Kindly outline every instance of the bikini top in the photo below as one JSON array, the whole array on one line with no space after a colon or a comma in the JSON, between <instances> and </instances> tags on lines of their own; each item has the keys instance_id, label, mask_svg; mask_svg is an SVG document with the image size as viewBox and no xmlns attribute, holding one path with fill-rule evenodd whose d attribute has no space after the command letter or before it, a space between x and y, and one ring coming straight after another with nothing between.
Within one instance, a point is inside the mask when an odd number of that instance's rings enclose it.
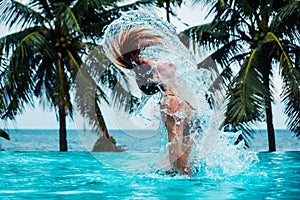
<instances>
[{"instance_id":1,"label":"bikini top","mask_svg":"<svg viewBox=\"0 0 300 200\"><path fill-rule=\"evenodd\" d=\"M162 91L162 86L158 83L153 82L149 82L149 83L144 84L140 86L139 87L141 91L147 95L153 95L160 91Z\"/></svg>"},{"instance_id":2,"label":"bikini top","mask_svg":"<svg viewBox=\"0 0 300 200\"><path fill-rule=\"evenodd\" d=\"M161 91L165 91L163 85L160 83L154 82L151 82L144 84L140 86L139 87L141 91L147 95L152 95L156 94L156 93ZM185 100L186 103L192 110L196 110L189 102ZM175 94L171 93L167 93L164 95L169 96L175 96Z\"/></svg>"}]
</instances>

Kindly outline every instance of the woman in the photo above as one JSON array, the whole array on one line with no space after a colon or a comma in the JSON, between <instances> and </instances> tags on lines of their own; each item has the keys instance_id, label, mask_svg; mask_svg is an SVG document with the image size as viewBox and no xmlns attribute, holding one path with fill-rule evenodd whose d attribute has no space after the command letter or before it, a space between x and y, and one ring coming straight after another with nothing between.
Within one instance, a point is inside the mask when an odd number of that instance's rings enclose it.
<instances>
[{"instance_id":1,"label":"woman","mask_svg":"<svg viewBox=\"0 0 300 200\"><path fill-rule=\"evenodd\" d=\"M169 158L172 169L182 174L186 174L191 175L189 159L190 147L193 143L189 133L190 131L192 114L194 109L190 102L183 96L181 94L177 88L175 76L176 68L175 64L171 63L164 63L163 61L155 60L147 60L143 58L142 52L146 49L160 44L164 38L162 36L154 34L150 29L138 27L126 29L113 37L106 44L106 48L112 59L118 66L135 71L136 77L136 81L141 91L148 95L152 95L158 92L162 93L162 97L160 103L162 119L166 126L168 131L168 144Z\"/></svg>"}]
</instances>

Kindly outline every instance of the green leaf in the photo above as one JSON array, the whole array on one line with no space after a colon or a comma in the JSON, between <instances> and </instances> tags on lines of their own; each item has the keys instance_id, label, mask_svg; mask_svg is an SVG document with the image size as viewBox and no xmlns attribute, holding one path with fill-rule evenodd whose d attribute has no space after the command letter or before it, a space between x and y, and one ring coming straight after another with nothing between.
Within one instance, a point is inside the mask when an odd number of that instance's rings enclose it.
<instances>
[{"instance_id":1,"label":"green leaf","mask_svg":"<svg viewBox=\"0 0 300 200\"><path fill-rule=\"evenodd\" d=\"M28 56L29 56L30 53L27 51L30 49L35 49L33 50L49 58L54 58L53 52L51 46L46 38L39 32L36 31L29 34L25 37L22 40L19 46L21 57L24 58Z\"/></svg>"},{"instance_id":2,"label":"green leaf","mask_svg":"<svg viewBox=\"0 0 300 200\"><path fill-rule=\"evenodd\" d=\"M228 97L229 101L227 111L227 121L230 123L241 123L255 121L260 120L264 110L265 106L264 101L266 100L270 101L271 97L265 94L269 94L268 88L263 84L262 69L261 69L264 65L260 64L260 60L263 56L260 48L255 48L249 58L244 64L239 72L232 85L228 92Z\"/></svg>"},{"instance_id":3,"label":"green leaf","mask_svg":"<svg viewBox=\"0 0 300 200\"><path fill-rule=\"evenodd\" d=\"M61 23L61 25L63 29L67 34L74 35L75 33L78 34L82 35L82 33L80 27L76 18L74 14L70 8L68 7L66 7L64 11L60 14L58 18Z\"/></svg>"},{"instance_id":4,"label":"green leaf","mask_svg":"<svg viewBox=\"0 0 300 200\"><path fill-rule=\"evenodd\" d=\"M43 16L38 12L32 8L28 6L24 5L18 1L14 0L6 0L0 2L0 10L1 14L0 16L0 20L10 27L10 28L14 26L19 25L23 28L29 27L32 24L37 24L41 23L45 20Z\"/></svg>"}]
</instances>

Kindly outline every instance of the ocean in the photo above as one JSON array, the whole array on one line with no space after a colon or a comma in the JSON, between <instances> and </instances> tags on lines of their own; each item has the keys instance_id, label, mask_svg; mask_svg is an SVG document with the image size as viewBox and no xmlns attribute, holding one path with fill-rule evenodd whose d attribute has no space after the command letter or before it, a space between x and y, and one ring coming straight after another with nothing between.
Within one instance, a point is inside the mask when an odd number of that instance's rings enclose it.
<instances>
[{"instance_id":1,"label":"ocean","mask_svg":"<svg viewBox=\"0 0 300 200\"><path fill-rule=\"evenodd\" d=\"M12 151L59 151L59 137L58 130L33 130L10 129L6 131L9 133L11 140L9 141L0 138L0 146L3 150ZM110 130L109 133L115 137L118 146L120 146L129 151L146 152L157 152L161 147L161 143L162 137L158 130ZM94 131L74 130L68 130L68 145L69 151L91 151L95 142L98 138L98 135ZM300 140L287 130L276 130L276 143L277 151L300 151ZM256 152L263 152L268 151L268 142L266 130L256 130L251 141L251 145L250 149Z\"/></svg>"}]
</instances>

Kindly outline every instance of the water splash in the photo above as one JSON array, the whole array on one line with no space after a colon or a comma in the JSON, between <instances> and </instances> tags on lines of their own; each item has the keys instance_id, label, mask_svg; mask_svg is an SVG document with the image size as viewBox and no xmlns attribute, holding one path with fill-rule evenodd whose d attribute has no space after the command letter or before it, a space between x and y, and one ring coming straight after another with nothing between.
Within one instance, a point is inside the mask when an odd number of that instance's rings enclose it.
<instances>
[{"instance_id":1,"label":"water splash","mask_svg":"<svg viewBox=\"0 0 300 200\"><path fill-rule=\"evenodd\" d=\"M249 169L252 165L258 161L258 158L254 152L248 152L243 141L236 145L234 143L239 135L239 132L235 133L230 133L220 132L219 139L218 137L215 144L211 150L207 155L199 157L199 155L203 155L203 152L199 151L199 147L203 143L196 143L194 151L194 159L193 171L197 177L223 178L239 174Z\"/></svg>"},{"instance_id":2,"label":"water splash","mask_svg":"<svg viewBox=\"0 0 300 200\"><path fill-rule=\"evenodd\" d=\"M205 69L197 69L197 64L193 55L183 44L176 35L176 30L174 26L166 22L153 13L141 10L126 12L119 18L106 27L102 42L102 46L107 56L114 62L114 58L109 49L111 41L124 30L141 27L149 29L153 34L161 36L163 39L161 44L142 49L141 55L144 60L153 60L153 66L157 66L163 63L171 63L176 64L175 83L178 93L182 95L193 109L191 126L189 129L189 135L193 138L192 152L190 156L190 162L193 166L193 172L201 176L216 177L220 177L224 175L234 175L248 169L257 159L255 154L246 150L243 141L237 145L233 145L239 133L226 133L219 130L220 125L222 121L222 113L218 114L210 108L206 98L210 81L210 72ZM163 152L167 153L167 131L162 125L159 129L162 135L163 141ZM141 115L142 111L150 96L145 97L141 104L143 106L138 108L132 113ZM167 170L169 164L160 164L159 169ZM160 92L152 98L160 99ZM177 113L178 117L186 113ZM157 113L152 113L157 119ZM131 76L135 76L133 74L127 73ZM152 106L160 106L157 104Z\"/></svg>"}]
</instances>

